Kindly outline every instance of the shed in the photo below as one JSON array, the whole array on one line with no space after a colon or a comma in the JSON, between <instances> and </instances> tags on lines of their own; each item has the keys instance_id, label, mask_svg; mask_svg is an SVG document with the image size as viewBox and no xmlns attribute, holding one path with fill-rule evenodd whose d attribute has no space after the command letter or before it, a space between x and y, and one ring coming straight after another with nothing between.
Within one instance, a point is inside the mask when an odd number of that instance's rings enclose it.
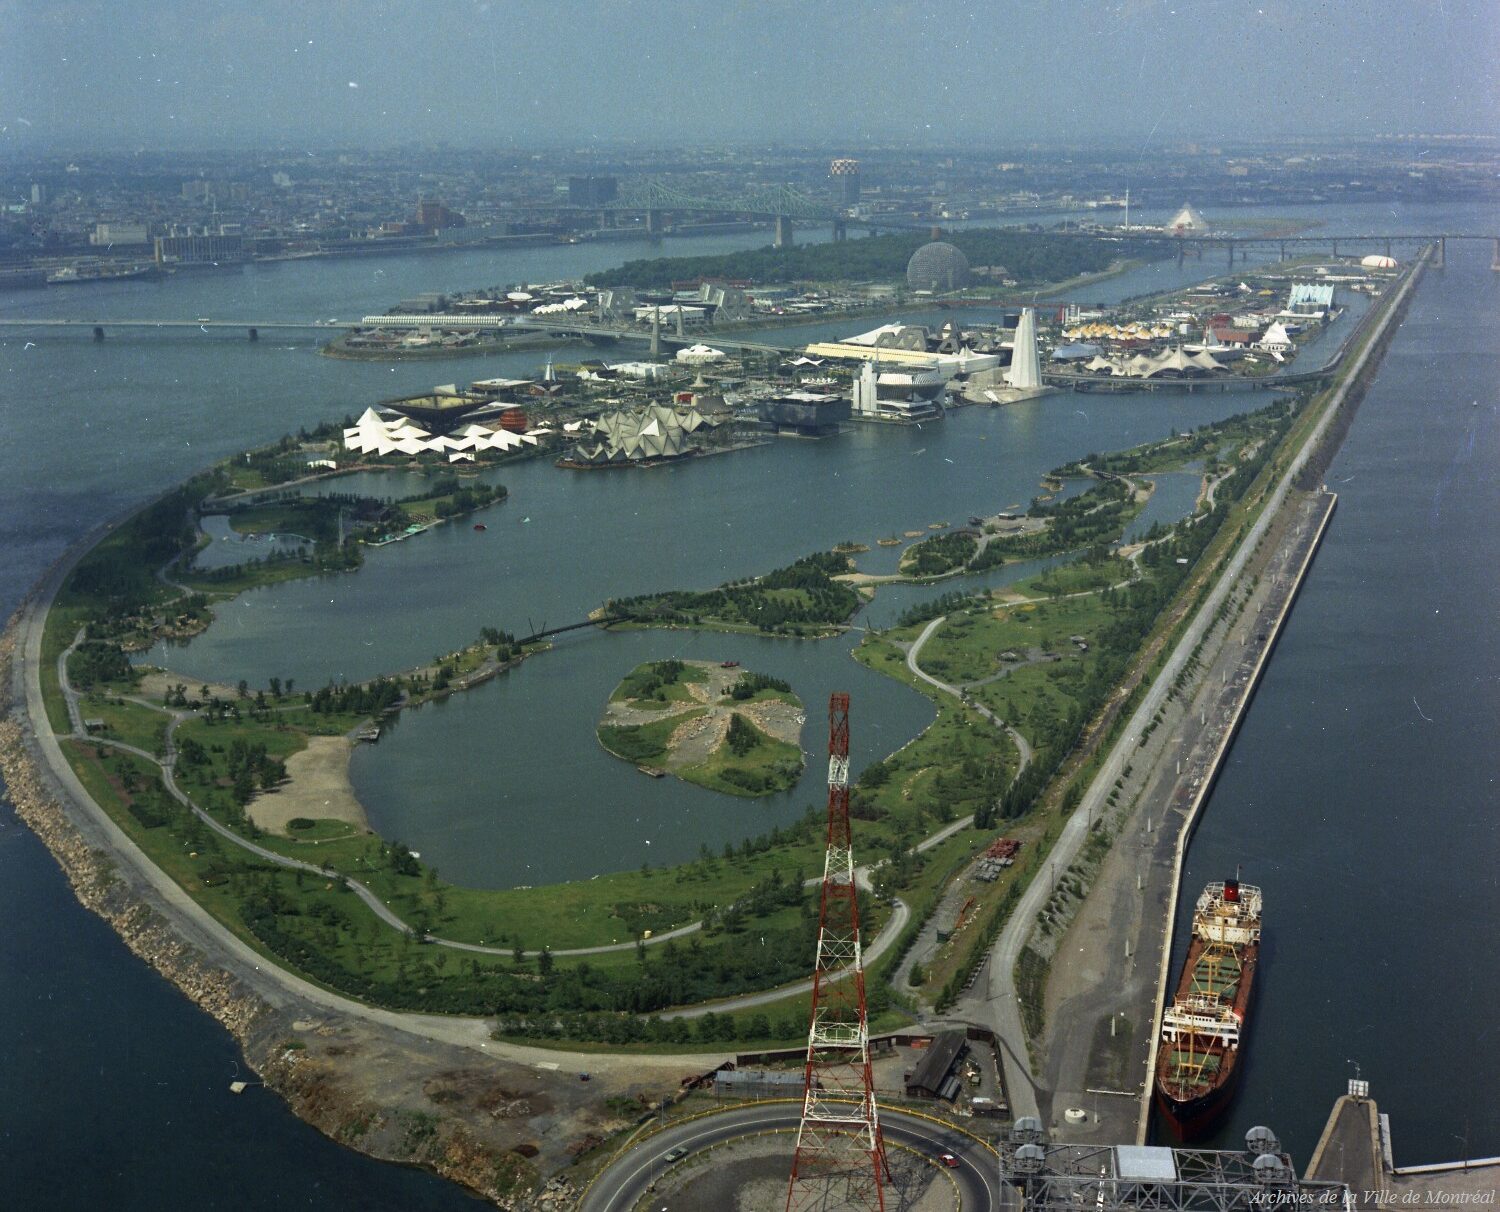
<instances>
[{"instance_id":1,"label":"shed","mask_svg":"<svg viewBox=\"0 0 1500 1212\"><path fill-rule=\"evenodd\" d=\"M965 1035L961 1030L943 1031L933 1038L932 1042L905 1083L905 1094L914 1097L939 1098L946 1081L965 1046Z\"/></svg>"}]
</instances>

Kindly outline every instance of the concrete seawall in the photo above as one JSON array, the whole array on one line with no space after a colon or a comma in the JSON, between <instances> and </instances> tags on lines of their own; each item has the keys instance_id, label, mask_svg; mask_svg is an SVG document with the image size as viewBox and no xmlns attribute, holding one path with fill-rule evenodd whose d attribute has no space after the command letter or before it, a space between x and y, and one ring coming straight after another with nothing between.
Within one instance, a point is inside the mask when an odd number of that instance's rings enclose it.
<instances>
[{"instance_id":1,"label":"concrete seawall","mask_svg":"<svg viewBox=\"0 0 1500 1212\"><path fill-rule=\"evenodd\" d=\"M1223 735L1191 802L1177 839L1157 984L1157 991L1150 1023L1152 1033L1141 1103L1137 1143L1146 1144L1159 1042L1158 1026L1164 1009L1170 977L1177 911L1181 895L1181 880L1187 852L1203 807L1211 793L1282 632L1336 507L1337 494L1327 494L1323 515L1288 588L1260 654L1245 684L1240 698L1228 720Z\"/></svg>"},{"instance_id":2,"label":"concrete seawall","mask_svg":"<svg viewBox=\"0 0 1500 1212\"><path fill-rule=\"evenodd\" d=\"M1167 902L1156 994L1150 1025L1151 1039L1138 1119L1137 1144L1147 1143L1159 1041L1158 1029L1167 999L1183 868L1200 813L1209 796L1312 563L1336 506L1337 494L1328 494L1326 511L1290 585L1262 651L1227 724L1224 733L1181 826L1175 849L1171 889ZM1370 340L1363 347L1323 410L1323 414L1289 466L1246 544L1265 532L1265 527L1284 506L1292 484L1320 447L1349 391L1374 358L1377 362L1392 326L1398 323L1425 266L1425 258L1417 262L1386 307L1370 312L1375 326ZM1357 331L1351 338L1350 347L1364 335Z\"/></svg>"}]
</instances>

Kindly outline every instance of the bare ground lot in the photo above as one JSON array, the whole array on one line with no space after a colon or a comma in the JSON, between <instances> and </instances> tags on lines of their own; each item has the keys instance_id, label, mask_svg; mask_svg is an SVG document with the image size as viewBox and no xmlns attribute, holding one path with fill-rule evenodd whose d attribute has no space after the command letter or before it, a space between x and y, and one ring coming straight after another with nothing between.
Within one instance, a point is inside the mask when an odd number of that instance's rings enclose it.
<instances>
[{"instance_id":1,"label":"bare ground lot","mask_svg":"<svg viewBox=\"0 0 1500 1212\"><path fill-rule=\"evenodd\" d=\"M348 774L353 742L345 737L311 736L304 750L291 755L286 762L288 782L253 799L247 809L250 819L260 828L281 835L288 835L288 822L294 819L330 819L345 822L367 832L369 825L364 808L355 796Z\"/></svg>"}]
</instances>

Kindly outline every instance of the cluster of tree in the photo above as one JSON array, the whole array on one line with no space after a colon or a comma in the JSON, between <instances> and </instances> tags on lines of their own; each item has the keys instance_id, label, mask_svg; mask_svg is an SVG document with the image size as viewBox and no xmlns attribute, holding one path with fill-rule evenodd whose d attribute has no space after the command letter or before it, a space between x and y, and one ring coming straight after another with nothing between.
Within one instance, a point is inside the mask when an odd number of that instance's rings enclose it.
<instances>
[{"instance_id":1,"label":"cluster of tree","mask_svg":"<svg viewBox=\"0 0 1500 1212\"><path fill-rule=\"evenodd\" d=\"M761 1012L739 1018L710 1012L693 1019L646 1017L598 1012L542 1015L502 1015L497 1022L497 1036L524 1039L565 1039L592 1040L614 1045L641 1043L681 1045L788 1040L806 1036L807 1020L797 1015L781 1015L774 1019Z\"/></svg>"},{"instance_id":2,"label":"cluster of tree","mask_svg":"<svg viewBox=\"0 0 1500 1212\"><path fill-rule=\"evenodd\" d=\"M762 743L764 738L761 732L738 712L732 712L726 734L726 742L731 752L738 757L744 757Z\"/></svg>"},{"instance_id":3,"label":"cluster of tree","mask_svg":"<svg viewBox=\"0 0 1500 1212\"><path fill-rule=\"evenodd\" d=\"M368 966L352 967L339 948L340 934L269 881L248 891L239 905L243 922L268 948L300 970L337 989L392 1008L433 1012L499 1015L505 1018L558 1022L558 1015L637 1015L789 982L811 969L815 951L817 918L804 915L793 928L722 934L711 946L694 936L685 948L673 942L639 949L639 963L629 968L597 968L585 961L563 967L547 952L536 957L534 970L524 956L511 972L494 965L455 965L445 948L416 948L393 972L382 974Z\"/></svg>"},{"instance_id":4,"label":"cluster of tree","mask_svg":"<svg viewBox=\"0 0 1500 1212\"><path fill-rule=\"evenodd\" d=\"M288 500L279 500L260 506L251 506L241 512L249 519L254 519L258 513L265 524L264 528L309 539L317 543L335 543L339 535L339 519L341 512L359 507L360 499L347 494L337 497L294 497ZM260 526L252 526L254 530L261 530Z\"/></svg>"},{"instance_id":5,"label":"cluster of tree","mask_svg":"<svg viewBox=\"0 0 1500 1212\"><path fill-rule=\"evenodd\" d=\"M1267 438L1222 481L1213 510L1167 527L1152 526L1140 560L1149 575L1123 588L1105 590L1100 600L1110 607L1110 619L1099 633L1094 658L1085 677L1069 690L1075 701L1037 746L1036 758L1001 797L998 814L1011 819L1028 812L1079 739L1087 722L1102 706L1127 669L1130 658L1173 599L1201 555L1221 529L1229 514L1230 503L1242 496L1262 470L1292 423L1295 411L1281 404L1265 411Z\"/></svg>"},{"instance_id":6,"label":"cluster of tree","mask_svg":"<svg viewBox=\"0 0 1500 1212\"><path fill-rule=\"evenodd\" d=\"M927 233L877 236L832 243L763 248L722 254L636 260L588 276L585 281L592 286L627 286L639 289L669 288L673 282L701 278L743 280L754 282L887 280L903 276L913 252L930 241ZM1117 242L995 229L954 231L943 238L963 251L971 265L1004 266L1018 283L1053 281L1106 269L1114 259L1128 252Z\"/></svg>"},{"instance_id":7,"label":"cluster of tree","mask_svg":"<svg viewBox=\"0 0 1500 1212\"><path fill-rule=\"evenodd\" d=\"M807 889L804 884L803 872L799 869L791 879L786 879L780 868L774 868L770 875L759 881L745 894L722 912L705 914L704 927L712 934L721 929L733 933L745 929L746 919L764 917L784 907L806 907L808 903Z\"/></svg>"},{"instance_id":8,"label":"cluster of tree","mask_svg":"<svg viewBox=\"0 0 1500 1212\"><path fill-rule=\"evenodd\" d=\"M632 672L625 680L624 688L628 697L635 699L649 699L661 702L667 701L666 688L678 683L686 669L684 662L674 658L649 663Z\"/></svg>"},{"instance_id":9,"label":"cluster of tree","mask_svg":"<svg viewBox=\"0 0 1500 1212\"><path fill-rule=\"evenodd\" d=\"M1085 468L1119 474L1152 471L1178 465L1185 461L1205 457L1212 459L1226 440L1250 437L1264 432L1289 413L1296 411L1302 401L1280 398L1258 410L1236 414L1199 426L1185 434L1174 433L1166 439L1115 452L1091 452L1050 472L1049 476L1059 478L1083 474Z\"/></svg>"},{"instance_id":10,"label":"cluster of tree","mask_svg":"<svg viewBox=\"0 0 1500 1212\"><path fill-rule=\"evenodd\" d=\"M131 681L137 676L122 648L117 644L103 640L86 639L73 650L68 659L68 677L74 688L86 690L103 683Z\"/></svg>"},{"instance_id":11,"label":"cluster of tree","mask_svg":"<svg viewBox=\"0 0 1500 1212\"><path fill-rule=\"evenodd\" d=\"M184 777L202 783L213 783L223 776L230 780L234 802L241 807L248 803L257 790L269 790L287 777L284 762L268 755L265 743L234 738L226 748L218 745L205 746L189 735L179 739L177 747L177 767Z\"/></svg>"},{"instance_id":12,"label":"cluster of tree","mask_svg":"<svg viewBox=\"0 0 1500 1212\"><path fill-rule=\"evenodd\" d=\"M271 551L265 556L210 569L192 569L192 581L211 584L233 582L264 568L276 567L290 563L302 563L318 574L349 571L359 568L364 561L360 548L353 544L338 545L334 542L315 544L313 548L284 548Z\"/></svg>"},{"instance_id":13,"label":"cluster of tree","mask_svg":"<svg viewBox=\"0 0 1500 1212\"><path fill-rule=\"evenodd\" d=\"M130 757L114 752L109 763L118 779L127 811L146 829L161 827L170 823L177 809L176 803L169 797L160 781L154 778L143 778ZM95 755L103 764L106 760L106 750L96 746Z\"/></svg>"},{"instance_id":14,"label":"cluster of tree","mask_svg":"<svg viewBox=\"0 0 1500 1212\"><path fill-rule=\"evenodd\" d=\"M257 473L266 484L271 485L283 483L307 475L306 461L299 453L300 442L287 434L272 446L249 452L243 456L243 464Z\"/></svg>"},{"instance_id":15,"label":"cluster of tree","mask_svg":"<svg viewBox=\"0 0 1500 1212\"><path fill-rule=\"evenodd\" d=\"M126 521L83 558L70 575L58 599L60 604L85 606L91 620L110 621L136 614L163 597L165 590L155 573L193 545L197 536L191 510L212 485L208 477L198 477L151 504Z\"/></svg>"},{"instance_id":16,"label":"cluster of tree","mask_svg":"<svg viewBox=\"0 0 1500 1212\"><path fill-rule=\"evenodd\" d=\"M462 515L484 507L506 496L506 489L480 482L465 486L459 487L449 495L445 495L434 503L434 512L438 518L448 518Z\"/></svg>"},{"instance_id":17,"label":"cluster of tree","mask_svg":"<svg viewBox=\"0 0 1500 1212\"><path fill-rule=\"evenodd\" d=\"M898 616L895 626L899 628L912 626L968 607L978 600L975 595L962 591L951 591L934 598L917 602Z\"/></svg>"},{"instance_id":18,"label":"cluster of tree","mask_svg":"<svg viewBox=\"0 0 1500 1212\"><path fill-rule=\"evenodd\" d=\"M349 714L367 716L378 716L397 704L406 692L403 683L398 679L392 679L381 676L366 684L327 685L315 692L305 692L305 700L311 711L322 714Z\"/></svg>"},{"instance_id":19,"label":"cluster of tree","mask_svg":"<svg viewBox=\"0 0 1500 1212\"><path fill-rule=\"evenodd\" d=\"M747 671L742 673L730 689L730 697L737 701L746 701L761 691L770 690L788 694L792 692L790 684L783 680L762 673Z\"/></svg>"},{"instance_id":20,"label":"cluster of tree","mask_svg":"<svg viewBox=\"0 0 1500 1212\"><path fill-rule=\"evenodd\" d=\"M521 648L513 634L496 628L487 626L480 630L481 642L496 649L496 660L503 663L520 654Z\"/></svg>"},{"instance_id":21,"label":"cluster of tree","mask_svg":"<svg viewBox=\"0 0 1500 1212\"><path fill-rule=\"evenodd\" d=\"M845 622L860 606L858 594L848 585L831 578L848 569L847 557L831 552L813 554L758 578L729 582L709 592L675 591L608 601L606 613L645 623L722 623L752 626L765 633L802 634L805 628L816 629Z\"/></svg>"},{"instance_id":22,"label":"cluster of tree","mask_svg":"<svg viewBox=\"0 0 1500 1212\"><path fill-rule=\"evenodd\" d=\"M748 769L729 767L719 771L717 778L753 796L763 795L793 787L802 773L800 762L787 761L774 763L770 766L757 769Z\"/></svg>"},{"instance_id":23,"label":"cluster of tree","mask_svg":"<svg viewBox=\"0 0 1500 1212\"><path fill-rule=\"evenodd\" d=\"M979 549L974 535L962 532L952 532L927 538L908 550L902 562L904 571L911 575L922 577L939 575L964 567Z\"/></svg>"},{"instance_id":24,"label":"cluster of tree","mask_svg":"<svg viewBox=\"0 0 1500 1212\"><path fill-rule=\"evenodd\" d=\"M1028 512L1029 516L1049 518L1048 527L1034 533L993 539L969 564L970 571L979 572L1003 564L1008 557L1031 559L1113 540L1122 534L1126 515L1133 505L1128 483L1115 479L1102 481L1076 496L1053 502L1034 500Z\"/></svg>"}]
</instances>

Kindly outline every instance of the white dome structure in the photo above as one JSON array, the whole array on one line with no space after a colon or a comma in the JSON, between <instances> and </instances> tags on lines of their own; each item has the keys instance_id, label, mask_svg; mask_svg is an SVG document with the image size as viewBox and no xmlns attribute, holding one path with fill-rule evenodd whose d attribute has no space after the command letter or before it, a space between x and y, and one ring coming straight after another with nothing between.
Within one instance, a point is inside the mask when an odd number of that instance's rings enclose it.
<instances>
[{"instance_id":1,"label":"white dome structure","mask_svg":"<svg viewBox=\"0 0 1500 1212\"><path fill-rule=\"evenodd\" d=\"M1375 254L1362 257L1360 264L1363 268L1384 269L1393 269L1398 267L1398 262L1390 256Z\"/></svg>"},{"instance_id":2,"label":"white dome structure","mask_svg":"<svg viewBox=\"0 0 1500 1212\"><path fill-rule=\"evenodd\" d=\"M954 290L967 286L969 279L969 263L964 253L952 244L936 241L924 245L916 250L909 261L907 269L907 283L912 290Z\"/></svg>"}]
</instances>

